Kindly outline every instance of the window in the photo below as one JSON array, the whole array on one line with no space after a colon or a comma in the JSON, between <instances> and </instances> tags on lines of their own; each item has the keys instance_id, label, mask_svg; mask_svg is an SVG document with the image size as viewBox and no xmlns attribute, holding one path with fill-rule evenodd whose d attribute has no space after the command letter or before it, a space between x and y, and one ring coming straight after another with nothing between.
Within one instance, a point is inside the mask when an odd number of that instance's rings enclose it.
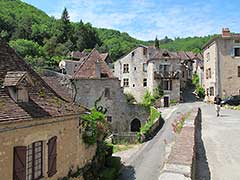
<instances>
[{"instance_id":1,"label":"window","mask_svg":"<svg viewBox=\"0 0 240 180\"><path fill-rule=\"evenodd\" d=\"M123 73L129 73L129 64L123 64Z\"/></svg>"},{"instance_id":2,"label":"window","mask_svg":"<svg viewBox=\"0 0 240 180\"><path fill-rule=\"evenodd\" d=\"M207 88L206 91L206 95L209 96L209 88Z\"/></svg>"},{"instance_id":3,"label":"window","mask_svg":"<svg viewBox=\"0 0 240 180\"><path fill-rule=\"evenodd\" d=\"M128 78L124 78L123 81L123 86L125 87L129 87L129 79Z\"/></svg>"},{"instance_id":4,"label":"window","mask_svg":"<svg viewBox=\"0 0 240 180\"><path fill-rule=\"evenodd\" d=\"M214 87L210 87L210 96L214 96Z\"/></svg>"},{"instance_id":5,"label":"window","mask_svg":"<svg viewBox=\"0 0 240 180\"><path fill-rule=\"evenodd\" d=\"M240 66L238 66L238 77L240 77Z\"/></svg>"},{"instance_id":6,"label":"window","mask_svg":"<svg viewBox=\"0 0 240 180\"><path fill-rule=\"evenodd\" d=\"M134 67L135 72L136 71L136 67Z\"/></svg>"},{"instance_id":7,"label":"window","mask_svg":"<svg viewBox=\"0 0 240 180\"><path fill-rule=\"evenodd\" d=\"M43 143L44 142L40 141L32 144L27 147L27 175L27 180L36 180L42 177L43 177Z\"/></svg>"},{"instance_id":8,"label":"window","mask_svg":"<svg viewBox=\"0 0 240 180\"><path fill-rule=\"evenodd\" d=\"M234 56L236 57L240 57L240 47L235 47L234 50Z\"/></svg>"},{"instance_id":9,"label":"window","mask_svg":"<svg viewBox=\"0 0 240 180\"><path fill-rule=\"evenodd\" d=\"M185 76L185 72L183 70L182 72L182 78L186 77Z\"/></svg>"},{"instance_id":10,"label":"window","mask_svg":"<svg viewBox=\"0 0 240 180\"><path fill-rule=\"evenodd\" d=\"M147 63L143 63L143 72L147 72Z\"/></svg>"},{"instance_id":11,"label":"window","mask_svg":"<svg viewBox=\"0 0 240 180\"><path fill-rule=\"evenodd\" d=\"M143 55L146 55L147 53L147 48L143 48Z\"/></svg>"},{"instance_id":12,"label":"window","mask_svg":"<svg viewBox=\"0 0 240 180\"><path fill-rule=\"evenodd\" d=\"M133 87L135 87L135 84L133 84Z\"/></svg>"},{"instance_id":13,"label":"window","mask_svg":"<svg viewBox=\"0 0 240 180\"><path fill-rule=\"evenodd\" d=\"M105 97L110 98L110 88L105 88L104 95Z\"/></svg>"},{"instance_id":14,"label":"window","mask_svg":"<svg viewBox=\"0 0 240 180\"><path fill-rule=\"evenodd\" d=\"M172 80L163 80L162 83L163 90L172 90Z\"/></svg>"},{"instance_id":15,"label":"window","mask_svg":"<svg viewBox=\"0 0 240 180\"><path fill-rule=\"evenodd\" d=\"M162 72L169 72L170 70L170 65L164 64L160 64L159 67L159 71Z\"/></svg>"},{"instance_id":16,"label":"window","mask_svg":"<svg viewBox=\"0 0 240 180\"><path fill-rule=\"evenodd\" d=\"M210 53L209 51L206 55L206 60L209 61L210 61Z\"/></svg>"},{"instance_id":17,"label":"window","mask_svg":"<svg viewBox=\"0 0 240 180\"><path fill-rule=\"evenodd\" d=\"M132 52L131 56L132 54L132 58L133 56L134 58L135 52Z\"/></svg>"},{"instance_id":18,"label":"window","mask_svg":"<svg viewBox=\"0 0 240 180\"><path fill-rule=\"evenodd\" d=\"M209 73L208 71L208 77L211 78L211 68L208 69Z\"/></svg>"},{"instance_id":19,"label":"window","mask_svg":"<svg viewBox=\"0 0 240 180\"><path fill-rule=\"evenodd\" d=\"M111 123L112 121L112 116L107 116L107 121Z\"/></svg>"},{"instance_id":20,"label":"window","mask_svg":"<svg viewBox=\"0 0 240 180\"><path fill-rule=\"evenodd\" d=\"M147 79L145 77L143 80L143 87L146 87L147 85Z\"/></svg>"}]
</instances>

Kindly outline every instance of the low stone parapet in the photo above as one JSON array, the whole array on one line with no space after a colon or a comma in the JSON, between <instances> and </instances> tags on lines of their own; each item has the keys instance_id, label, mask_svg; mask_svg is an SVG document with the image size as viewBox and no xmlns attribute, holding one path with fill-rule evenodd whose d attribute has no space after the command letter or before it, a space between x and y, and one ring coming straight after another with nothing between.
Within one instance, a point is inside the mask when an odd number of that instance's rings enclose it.
<instances>
[{"instance_id":1,"label":"low stone parapet","mask_svg":"<svg viewBox=\"0 0 240 180\"><path fill-rule=\"evenodd\" d=\"M195 148L195 137L198 119L200 114L200 109L195 109L191 114L185 121L183 128L180 133L178 137L177 135L176 141L168 158L162 170L160 175L159 180L186 180L195 179L195 157L196 153Z\"/></svg>"}]
</instances>

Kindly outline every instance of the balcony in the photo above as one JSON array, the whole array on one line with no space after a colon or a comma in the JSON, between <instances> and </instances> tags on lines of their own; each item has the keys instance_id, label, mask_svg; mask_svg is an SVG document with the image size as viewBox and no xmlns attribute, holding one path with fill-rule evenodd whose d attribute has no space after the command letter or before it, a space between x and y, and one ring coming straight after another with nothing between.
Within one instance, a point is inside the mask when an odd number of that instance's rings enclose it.
<instances>
[{"instance_id":1,"label":"balcony","mask_svg":"<svg viewBox=\"0 0 240 180\"><path fill-rule=\"evenodd\" d=\"M154 73L154 77L155 81L157 79L179 79L179 71L155 71Z\"/></svg>"}]
</instances>

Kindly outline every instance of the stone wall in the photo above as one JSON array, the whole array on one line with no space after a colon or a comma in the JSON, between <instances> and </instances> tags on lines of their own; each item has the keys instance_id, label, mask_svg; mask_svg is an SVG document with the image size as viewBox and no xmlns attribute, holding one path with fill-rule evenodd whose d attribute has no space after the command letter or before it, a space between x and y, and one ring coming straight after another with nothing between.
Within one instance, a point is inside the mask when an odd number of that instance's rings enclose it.
<instances>
[{"instance_id":1,"label":"stone wall","mask_svg":"<svg viewBox=\"0 0 240 180\"><path fill-rule=\"evenodd\" d=\"M162 170L161 169L161 174L159 178L159 180L180 179L188 180L192 179L195 180L196 152L196 136L195 138L197 128L198 118L200 117L201 113L200 109L197 109L192 112L191 116L186 119L185 122L184 126L180 134L176 139L176 142L172 148L172 150Z\"/></svg>"},{"instance_id":2,"label":"stone wall","mask_svg":"<svg viewBox=\"0 0 240 180\"><path fill-rule=\"evenodd\" d=\"M43 151L44 155L43 166L44 171L43 175L45 180L55 180L62 177L66 176L68 173L70 168L76 169L78 165L80 167L84 167L88 163L89 163L95 154L96 150L96 146L89 146L84 143L81 137L82 135L81 133L82 129L79 125L80 121L78 116L68 116L70 117L65 117L50 119L41 119L29 121L25 121L13 123L3 124L0 125L0 138L1 142L0 151L0 169L1 179L8 180L13 179L13 151L15 146L27 146L37 141L43 141ZM49 178L47 176L47 165L48 167L47 158L48 151L47 144L49 139L54 136L57 136L57 173L53 177Z\"/></svg>"},{"instance_id":3,"label":"stone wall","mask_svg":"<svg viewBox=\"0 0 240 180\"><path fill-rule=\"evenodd\" d=\"M131 121L136 118L140 120L141 124L144 124L148 118L150 112L145 108L139 105L135 104L130 104L128 103L121 87L120 86L120 81L116 78L103 78L101 79L77 79L72 82L76 87L76 97L75 102L83 105L89 108L93 108L95 105L100 106L107 109L106 115L112 119L111 123L113 132L130 132L130 127Z\"/></svg>"}]
</instances>

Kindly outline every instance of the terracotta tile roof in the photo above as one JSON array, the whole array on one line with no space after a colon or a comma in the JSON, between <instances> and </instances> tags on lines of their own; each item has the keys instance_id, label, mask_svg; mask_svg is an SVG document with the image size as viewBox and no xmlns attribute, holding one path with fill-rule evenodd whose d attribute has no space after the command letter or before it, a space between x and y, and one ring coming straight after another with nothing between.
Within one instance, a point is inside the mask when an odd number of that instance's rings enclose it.
<instances>
[{"instance_id":1,"label":"terracotta tile roof","mask_svg":"<svg viewBox=\"0 0 240 180\"><path fill-rule=\"evenodd\" d=\"M0 41L0 122L7 121L12 121L23 120L27 119L30 120L34 118L46 118L77 114L80 112L83 112L81 108L79 110L79 107L67 102L56 93L28 64L21 58L15 53L15 51L6 44ZM27 72L34 84L33 86L29 87L29 102L25 103L17 103L10 98L8 90L5 88L3 88L3 83L8 72L17 71ZM14 84L19 80L13 82Z\"/></svg>"},{"instance_id":2,"label":"terracotta tile roof","mask_svg":"<svg viewBox=\"0 0 240 180\"><path fill-rule=\"evenodd\" d=\"M100 73L105 77L112 78L114 77L111 71L105 62L102 58L101 54L95 49L93 49L89 55L84 59L82 63L81 63L76 71L77 72L73 75L73 79L80 78L98 78L97 73L96 67L96 63L98 62L100 67Z\"/></svg>"}]
</instances>

